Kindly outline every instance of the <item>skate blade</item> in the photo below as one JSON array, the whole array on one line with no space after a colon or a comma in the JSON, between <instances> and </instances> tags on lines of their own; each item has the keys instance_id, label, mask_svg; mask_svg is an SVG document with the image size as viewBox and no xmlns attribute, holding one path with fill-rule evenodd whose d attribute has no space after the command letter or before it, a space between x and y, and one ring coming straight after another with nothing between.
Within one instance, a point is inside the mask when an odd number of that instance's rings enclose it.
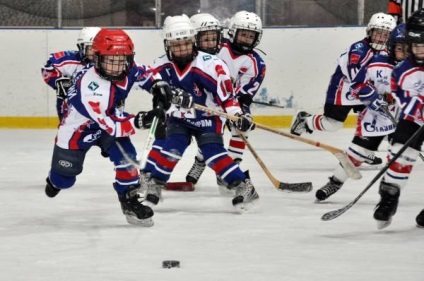
<instances>
[{"instance_id":1,"label":"skate blade","mask_svg":"<svg viewBox=\"0 0 424 281\"><path fill-rule=\"evenodd\" d=\"M376 220L377 224L377 228L380 230L381 229L383 229L387 227L391 224L392 220L391 218L389 221L382 221Z\"/></svg>"},{"instance_id":2,"label":"skate blade","mask_svg":"<svg viewBox=\"0 0 424 281\"><path fill-rule=\"evenodd\" d=\"M142 226L143 227L150 227L154 225L153 219L152 218L144 219L139 219L134 216L128 215L126 215L126 219L129 224Z\"/></svg>"},{"instance_id":3,"label":"skate blade","mask_svg":"<svg viewBox=\"0 0 424 281\"><path fill-rule=\"evenodd\" d=\"M234 209L235 208L237 212L241 213L241 214L252 210L254 209L257 204L258 206L259 199L258 201L259 197L247 203L240 203L236 205L234 205Z\"/></svg>"}]
</instances>

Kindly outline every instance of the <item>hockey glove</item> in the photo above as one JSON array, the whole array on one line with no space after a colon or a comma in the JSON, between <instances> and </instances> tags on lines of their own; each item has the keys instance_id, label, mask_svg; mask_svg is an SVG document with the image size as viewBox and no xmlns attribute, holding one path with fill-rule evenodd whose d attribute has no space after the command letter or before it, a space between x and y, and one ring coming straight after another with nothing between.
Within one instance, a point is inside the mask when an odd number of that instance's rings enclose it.
<instances>
[{"instance_id":1,"label":"hockey glove","mask_svg":"<svg viewBox=\"0 0 424 281\"><path fill-rule=\"evenodd\" d=\"M67 97L67 90L72 86L72 82L70 78L66 77L61 77L57 79L56 79L55 83L56 89L56 95L58 99L66 99Z\"/></svg>"},{"instance_id":2,"label":"hockey glove","mask_svg":"<svg viewBox=\"0 0 424 281\"><path fill-rule=\"evenodd\" d=\"M237 113L234 115L237 117L239 117L237 121L231 121L232 125L236 127L239 130L243 132L246 132L254 128L254 126L251 114L247 113L243 114Z\"/></svg>"},{"instance_id":3,"label":"hockey glove","mask_svg":"<svg viewBox=\"0 0 424 281\"><path fill-rule=\"evenodd\" d=\"M253 100L253 96L249 94L243 94L239 93L236 95L239 102L242 106L246 106L248 107L252 104Z\"/></svg>"},{"instance_id":4,"label":"hockey glove","mask_svg":"<svg viewBox=\"0 0 424 281\"><path fill-rule=\"evenodd\" d=\"M379 94L378 97L371 102L369 103L367 107L372 110L377 111L381 109L381 107L386 106L387 108L388 104Z\"/></svg>"},{"instance_id":5,"label":"hockey glove","mask_svg":"<svg viewBox=\"0 0 424 281\"><path fill-rule=\"evenodd\" d=\"M162 105L164 110L168 110L170 106L172 101L173 93L169 85L166 81L160 80L156 80L153 85L150 91L153 96L153 108L157 108L160 104Z\"/></svg>"},{"instance_id":6,"label":"hockey glove","mask_svg":"<svg viewBox=\"0 0 424 281\"><path fill-rule=\"evenodd\" d=\"M137 113L134 119L134 124L136 128L141 129L147 129L151 127L154 117L158 117L160 119L158 120L163 120L165 117L164 111L158 108L152 110L147 112L143 111Z\"/></svg>"},{"instance_id":7,"label":"hockey glove","mask_svg":"<svg viewBox=\"0 0 424 281\"><path fill-rule=\"evenodd\" d=\"M173 91L174 92L174 96L172 100L172 103L185 109L189 109L193 107L193 96L189 93L182 89L178 88L174 88Z\"/></svg>"}]
</instances>

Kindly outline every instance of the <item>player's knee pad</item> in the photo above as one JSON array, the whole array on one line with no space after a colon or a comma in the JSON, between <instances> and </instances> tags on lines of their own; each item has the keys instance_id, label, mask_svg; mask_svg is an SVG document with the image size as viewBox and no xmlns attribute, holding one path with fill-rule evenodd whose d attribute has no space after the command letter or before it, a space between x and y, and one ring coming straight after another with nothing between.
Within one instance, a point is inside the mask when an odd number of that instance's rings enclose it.
<instances>
[{"instance_id":1,"label":"player's knee pad","mask_svg":"<svg viewBox=\"0 0 424 281\"><path fill-rule=\"evenodd\" d=\"M64 189L72 187L75 184L76 180L76 176L69 176L57 173L58 172L52 171L51 170L49 177L50 181L53 185L55 187L59 189Z\"/></svg>"},{"instance_id":2,"label":"player's knee pad","mask_svg":"<svg viewBox=\"0 0 424 281\"><path fill-rule=\"evenodd\" d=\"M196 140L199 147L200 147L206 144L216 144L223 145L223 136L220 134L208 132L207 133L203 133L195 135Z\"/></svg>"},{"instance_id":3,"label":"player's knee pad","mask_svg":"<svg viewBox=\"0 0 424 281\"><path fill-rule=\"evenodd\" d=\"M63 149L55 145L53 153L52 166L51 170L61 175L68 176L76 176L82 172L86 151L75 150Z\"/></svg>"},{"instance_id":4,"label":"player's knee pad","mask_svg":"<svg viewBox=\"0 0 424 281\"><path fill-rule=\"evenodd\" d=\"M206 162L213 162L218 158L228 156L228 154L222 143L207 143L200 146L199 144L199 147L204 158Z\"/></svg>"}]
</instances>

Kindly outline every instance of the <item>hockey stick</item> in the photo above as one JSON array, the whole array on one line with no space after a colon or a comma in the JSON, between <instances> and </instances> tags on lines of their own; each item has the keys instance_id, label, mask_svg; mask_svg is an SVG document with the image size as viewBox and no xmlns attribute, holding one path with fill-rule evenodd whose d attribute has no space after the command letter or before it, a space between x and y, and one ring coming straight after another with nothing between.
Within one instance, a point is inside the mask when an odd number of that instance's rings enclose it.
<instances>
[{"instance_id":1,"label":"hockey stick","mask_svg":"<svg viewBox=\"0 0 424 281\"><path fill-rule=\"evenodd\" d=\"M389 118L392 122L393 124L397 125L397 120L395 118L390 112L386 106L383 106L381 107L383 111ZM424 156L421 151L419 154L420 159L423 161L424 161Z\"/></svg>"},{"instance_id":2,"label":"hockey stick","mask_svg":"<svg viewBox=\"0 0 424 281\"><path fill-rule=\"evenodd\" d=\"M252 101L252 103L257 104L268 106L280 108L286 108L283 106L277 105L271 102L264 102L256 101Z\"/></svg>"},{"instance_id":3,"label":"hockey stick","mask_svg":"<svg viewBox=\"0 0 424 281\"><path fill-rule=\"evenodd\" d=\"M424 132L424 126L421 126L408 140L402 147L384 167L380 171L371 181L364 189L354 200L344 207L342 208L325 213L320 219L324 221L328 221L334 219L338 217L344 213L354 205L371 187L389 168L401 155L409 146L420 134Z\"/></svg>"},{"instance_id":4,"label":"hockey stick","mask_svg":"<svg viewBox=\"0 0 424 281\"><path fill-rule=\"evenodd\" d=\"M268 177L276 189L281 191L298 192L309 192L311 191L313 187L311 182L293 183L286 183L278 181L271 173L254 149L250 143L244 135L240 132L238 132L239 135L242 139L262 169Z\"/></svg>"},{"instance_id":5,"label":"hockey stick","mask_svg":"<svg viewBox=\"0 0 424 281\"><path fill-rule=\"evenodd\" d=\"M153 142L154 140L156 128L158 124L159 118L158 118L155 116L152 122L152 124L150 128L149 133L143 148L142 153L140 164L140 170L144 169L147 161L147 158Z\"/></svg>"},{"instance_id":6,"label":"hockey stick","mask_svg":"<svg viewBox=\"0 0 424 281\"><path fill-rule=\"evenodd\" d=\"M278 134L291 139L309 144L323 149L328 151L334 155L339 161L343 168L349 176L354 179L360 179L362 176L358 170L350 160L343 150L331 146L326 144L309 139L298 136L282 131L277 130L261 124L254 122L255 126L259 128L273 133ZM239 117L228 114L224 112L198 104L194 104L194 108L202 111L210 113L216 115L221 116L233 121L238 121Z\"/></svg>"}]
</instances>

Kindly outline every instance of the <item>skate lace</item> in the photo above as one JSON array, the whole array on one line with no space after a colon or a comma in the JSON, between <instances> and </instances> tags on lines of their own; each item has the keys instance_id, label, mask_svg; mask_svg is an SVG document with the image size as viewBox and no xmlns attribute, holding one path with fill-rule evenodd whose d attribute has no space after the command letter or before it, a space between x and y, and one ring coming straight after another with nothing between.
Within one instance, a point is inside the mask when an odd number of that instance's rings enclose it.
<instances>
[{"instance_id":1,"label":"skate lace","mask_svg":"<svg viewBox=\"0 0 424 281\"><path fill-rule=\"evenodd\" d=\"M156 196L159 197L161 196L162 186L154 181L151 177L147 183L147 190L146 194L151 194Z\"/></svg>"},{"instance_id":2,"label":"skate lace","mask_svg":"<svg viewBox=\"0 0 424 281\"><path fill-rule=\"evenodd\" d=\"M188 175L196 179L199 179L201 175L205 169L205 163L198 161L197 158L196 158L194 163L189 172Z\"/></svg>"},{"instance_id":3,"label":"skate lace","mask_svg":"<svg viewBox=\"0 0 424 281\"><path fill-rule=\"evenodd\" d=\"M340 189L341 185L336 183L332 181L331 180L328 184L320 189L320 190L327 194L327 195L331 195L335 193Z\"/></svg>"},{"instance_id":4,"label":"skate lace","mask_svg":"<svg viewBox=\"0 0 424 281\"><path fill-rule=\"evenodd\" d=\"M238 196L242 196L245 200L243 201L250 201L255 199L259 197L255 190L253 185L250 179L246 179L243 183L242 181L238 187L236 187L236 197Z\"/></svg>"}]
</instances>

